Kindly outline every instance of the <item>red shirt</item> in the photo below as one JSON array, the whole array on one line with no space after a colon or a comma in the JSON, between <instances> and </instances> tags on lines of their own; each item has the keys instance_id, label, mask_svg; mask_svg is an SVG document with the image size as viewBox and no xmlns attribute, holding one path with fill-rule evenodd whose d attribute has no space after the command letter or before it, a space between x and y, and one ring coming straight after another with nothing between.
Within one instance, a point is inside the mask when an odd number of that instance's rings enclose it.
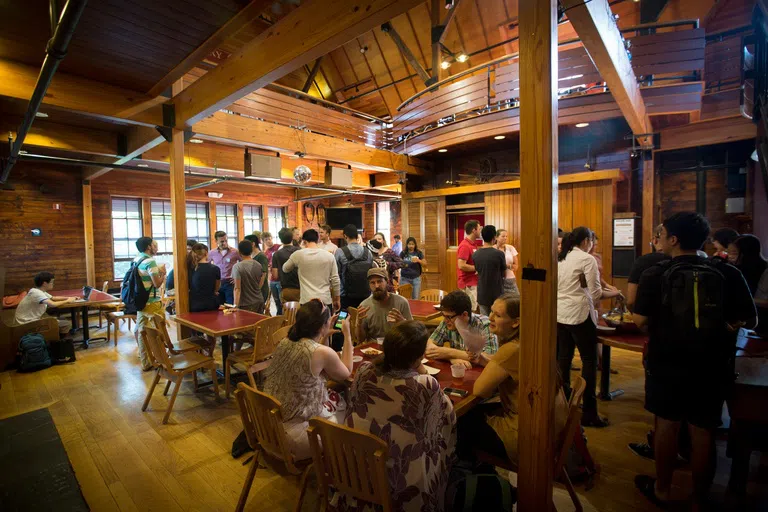
<instances>
[{"instance_id":1,"label":"red shirt","mask_svg":"<svg viewBox=\"0 0 768 512\"><path fill-rule=\"evenodd\" d=\"M474 242L466 238L458 245L457 259L465 260L467 265L475 265L472 256L477 247ZM467 272L460 269L457 270L458 282L458 287L462 289L468 286L477 286L478 282L478 276L476 272Z\"/></svg>"}]
</instances>

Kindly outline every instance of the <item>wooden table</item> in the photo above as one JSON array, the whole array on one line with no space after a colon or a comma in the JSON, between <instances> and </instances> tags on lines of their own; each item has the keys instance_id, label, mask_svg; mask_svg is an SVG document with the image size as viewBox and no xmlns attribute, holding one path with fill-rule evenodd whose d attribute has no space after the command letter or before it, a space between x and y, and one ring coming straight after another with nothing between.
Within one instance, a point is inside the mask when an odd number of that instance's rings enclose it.
<instances>
[{"instance_id":1,"label":"wooden table","mask_svg":"<svg viewBox=\"0 0 768 512\"><path fill-rule=\"evenodd\" d=\"M482 399L472 394L474 383L482 372L483 368L478 366L474 366L466 371L463 379L457 380L452 377L450 362L439 360L430 360L426 365L441 370L438 374L434 375L440 385L441 389L448 387L467 391L469 395L463 398L458 396L448 395L453 403L456 416L460 417L477 405ZM356 346L354 351L354 355L363 357L363 361L354 364L353 375L363 362L374 360L377 356L367 356L361 350L370 347L381 350L381 346L375 342L371 342Z\"/></svg>"},{"instance_id":2,"label":"wooden table","mask_svg":"<svg viewBox=\"0 0 768 512\"><path fill-rule=\"evenodd\" d=\"M220 310L178 314L171 318L182 325L215 338L222 337L222 363L225 364L229 351L229 335L254 329L255 325L267 316L243 310L237 309L230 313L225 313Z\"/></svg>"},{"instance_id":3,"label":"wooden table","mask_svg":"<svg viewBox=\"0 0 768 512\"><path fill-rule=\"evenodd\" d=\"M106 340L104 337L90 338L89 330L88 309L91 306L120 302L120 299L107 293L93 289L88 300L84 300L68 303L58 307L57 309L70 309L72 318L73 329L75 325L76 313L76 309L80 308L82 315L83 342L84 348L88 348L91 341ZM53 296L60 297L74 297L80 299L84 299L83 289L77 289L73 290L53 290Z\"/></svg>"},{"instance_id":4,"label":"wooden table","mask_svg":"<svg viewBox=\"0 0 768 512\"><path fill-rule=\"evenodd\" d=\"M441 311L435 308L435 303L428 301L409 299L408 301L413 319L423 322L427 322L439 317L441 315Z\"/></svg>"},{"instance_id":5,"label":"wooden table","mask_svg":"<svg viewBox=\"0 0 768 512\"><path fill-rule=\"evenodd\" d=\"M617 331L609 332L602 330L598 326L598 342L602 344L602 365L600 389L599 397L603 400L611 400L625 393L620 389L610 391L611 348L613 347L642 353L648 341L648 335L640 332L625 332Z\"/></svg>"}]
</instances>

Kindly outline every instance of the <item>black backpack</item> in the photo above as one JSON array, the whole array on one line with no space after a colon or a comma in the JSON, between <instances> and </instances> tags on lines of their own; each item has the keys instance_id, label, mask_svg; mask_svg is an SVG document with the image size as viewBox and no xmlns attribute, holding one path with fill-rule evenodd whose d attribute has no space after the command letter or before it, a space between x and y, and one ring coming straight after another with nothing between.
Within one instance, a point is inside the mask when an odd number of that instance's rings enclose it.
<instances>
[{"instance_id":1,"label":"black backpack","mask_svg":"<svg viewBox=\"0 0 768 512\"><path fill-rule=\"evenodd\" d=\"M346 296L351 297L366 297L370 295L370 291L368 283L367 274L368 270L374 266L372 255L368 249L363 246L363 253L360 258L354 258L348 246L341 248L347 260L346 272L343 277L344 281L344 291Z\"/></svg>"},{"instance_id":2,"label":"black backpack","mask_svg":"<svg viewBox=\"0 0 768 512\"><path fill-rule=\"evenodd\" d=\"M493 474L469 474L452 483L446 491L446 497L445 510L456 512L483 512L487 511L512 512L513 506L517 501L517 491L508 480L495 473Z\"/></svg>"},{"instance_id":3,"label":"black backpack","mask_svg":"<svg viewBox=\"0 0 768 512\"><path fill-rule=\"evenodd\" d=\"M124 312L129 315L134 314L145 307L149 298L149 291L144 286L140 275L138 267L148 257L144 256L137 262L132 262L130 267L123 279L121 291L121 300L125 307Z\"/></svg>"},{"instance_id":4,"label":"black backpack","mask_svg":"<svg viewBox=\"0 0 768 512\"><path fill-rule=\"evenodd\" d=\"M20 359L18 372L31 372L36 371L50 367L52 363L44 337L38 333L27 333L21 339L19 345Z\"/></svg>"},{"instance_id":5,"label":"black backpack","mask_svg":"<svg viewBox=\"0 0 768 512\"><path fill-rule=\"evenodd\" d=\"M662 319L666 338L672 342L694 343L690 348L694 350L706 350L712 346L705 346L708 341L717 342L722 339L726 325L725 314L725 276L711 263L703 258L700 263L682 262L676 263L672 261L659 263L667 267L662 276Z\"/></svg>"}]
</instances>

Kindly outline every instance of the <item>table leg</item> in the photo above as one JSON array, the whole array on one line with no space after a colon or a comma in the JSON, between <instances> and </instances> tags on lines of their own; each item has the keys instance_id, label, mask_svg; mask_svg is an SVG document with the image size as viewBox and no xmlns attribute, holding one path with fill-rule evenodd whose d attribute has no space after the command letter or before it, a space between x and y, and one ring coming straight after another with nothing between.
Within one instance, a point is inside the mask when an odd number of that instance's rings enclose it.
<instances>
[{"instance_id":1,"label":"table leg","mask_svg":"<svg viewBox=\"0 0 768 512\"><path fill-rule=\"evenodd\" d=\"M623 395L625 391L618 389L610 392L611 347L606 343L602 343L602 368L601 375L600 396L601 400L608 401L612 400L617 397Z\"/></svg>"},{"instance_id":2,"label":"table leg","mask_svg":"<svg viewBox=\"0 0 768 512\"><path fill-rule=\"evenodd\" d=\"M72 326L69 332L69 334L74 334L77 330L77 312L75 308L70 308L70 310L71 322Z\"/></svg>"},{"instance_id":3,"label":"table leg","mask_svg":"<svg viewBox=\"0 0 768 512\"><path fill-rule=\"evenodd\" d=\"M82 314L82 321L83 341L83 345L85 349L89 348L89 327L88 312L88 308L89 307L85 306L81 308Z\"/></svg>"}]
</instances>

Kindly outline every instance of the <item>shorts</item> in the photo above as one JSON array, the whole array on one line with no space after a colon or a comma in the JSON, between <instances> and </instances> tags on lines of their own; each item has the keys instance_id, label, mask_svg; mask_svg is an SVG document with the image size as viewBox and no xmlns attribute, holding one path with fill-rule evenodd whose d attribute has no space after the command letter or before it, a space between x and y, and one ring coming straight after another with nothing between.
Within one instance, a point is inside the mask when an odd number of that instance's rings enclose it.
<instances>
[{"instance_id":1,"label":"shorts","mask_svg":"<svg viewBox=\"0 0 768 512\"><path fill-rule=\"evenodd\" d=\"M467 286L459 290L463 291L470 297L472 310L474 312L477 308L478 303L477 302L477 286Z\"/></svg>"},{"instance_id":2,"label":"shorts","mask_svg":"<svg viewBox=\"0 0 768 512\"><path fill-rule=\"evenodd\" d=\"M668 421L685 421L697 427L705 429L714 429L720 427L723 405L730 386L726 379L716 379L708 372L697 377L683 374L653 374L646 369L645 398L645 409L657 416Z\"/></svg>"}]
</instances>

